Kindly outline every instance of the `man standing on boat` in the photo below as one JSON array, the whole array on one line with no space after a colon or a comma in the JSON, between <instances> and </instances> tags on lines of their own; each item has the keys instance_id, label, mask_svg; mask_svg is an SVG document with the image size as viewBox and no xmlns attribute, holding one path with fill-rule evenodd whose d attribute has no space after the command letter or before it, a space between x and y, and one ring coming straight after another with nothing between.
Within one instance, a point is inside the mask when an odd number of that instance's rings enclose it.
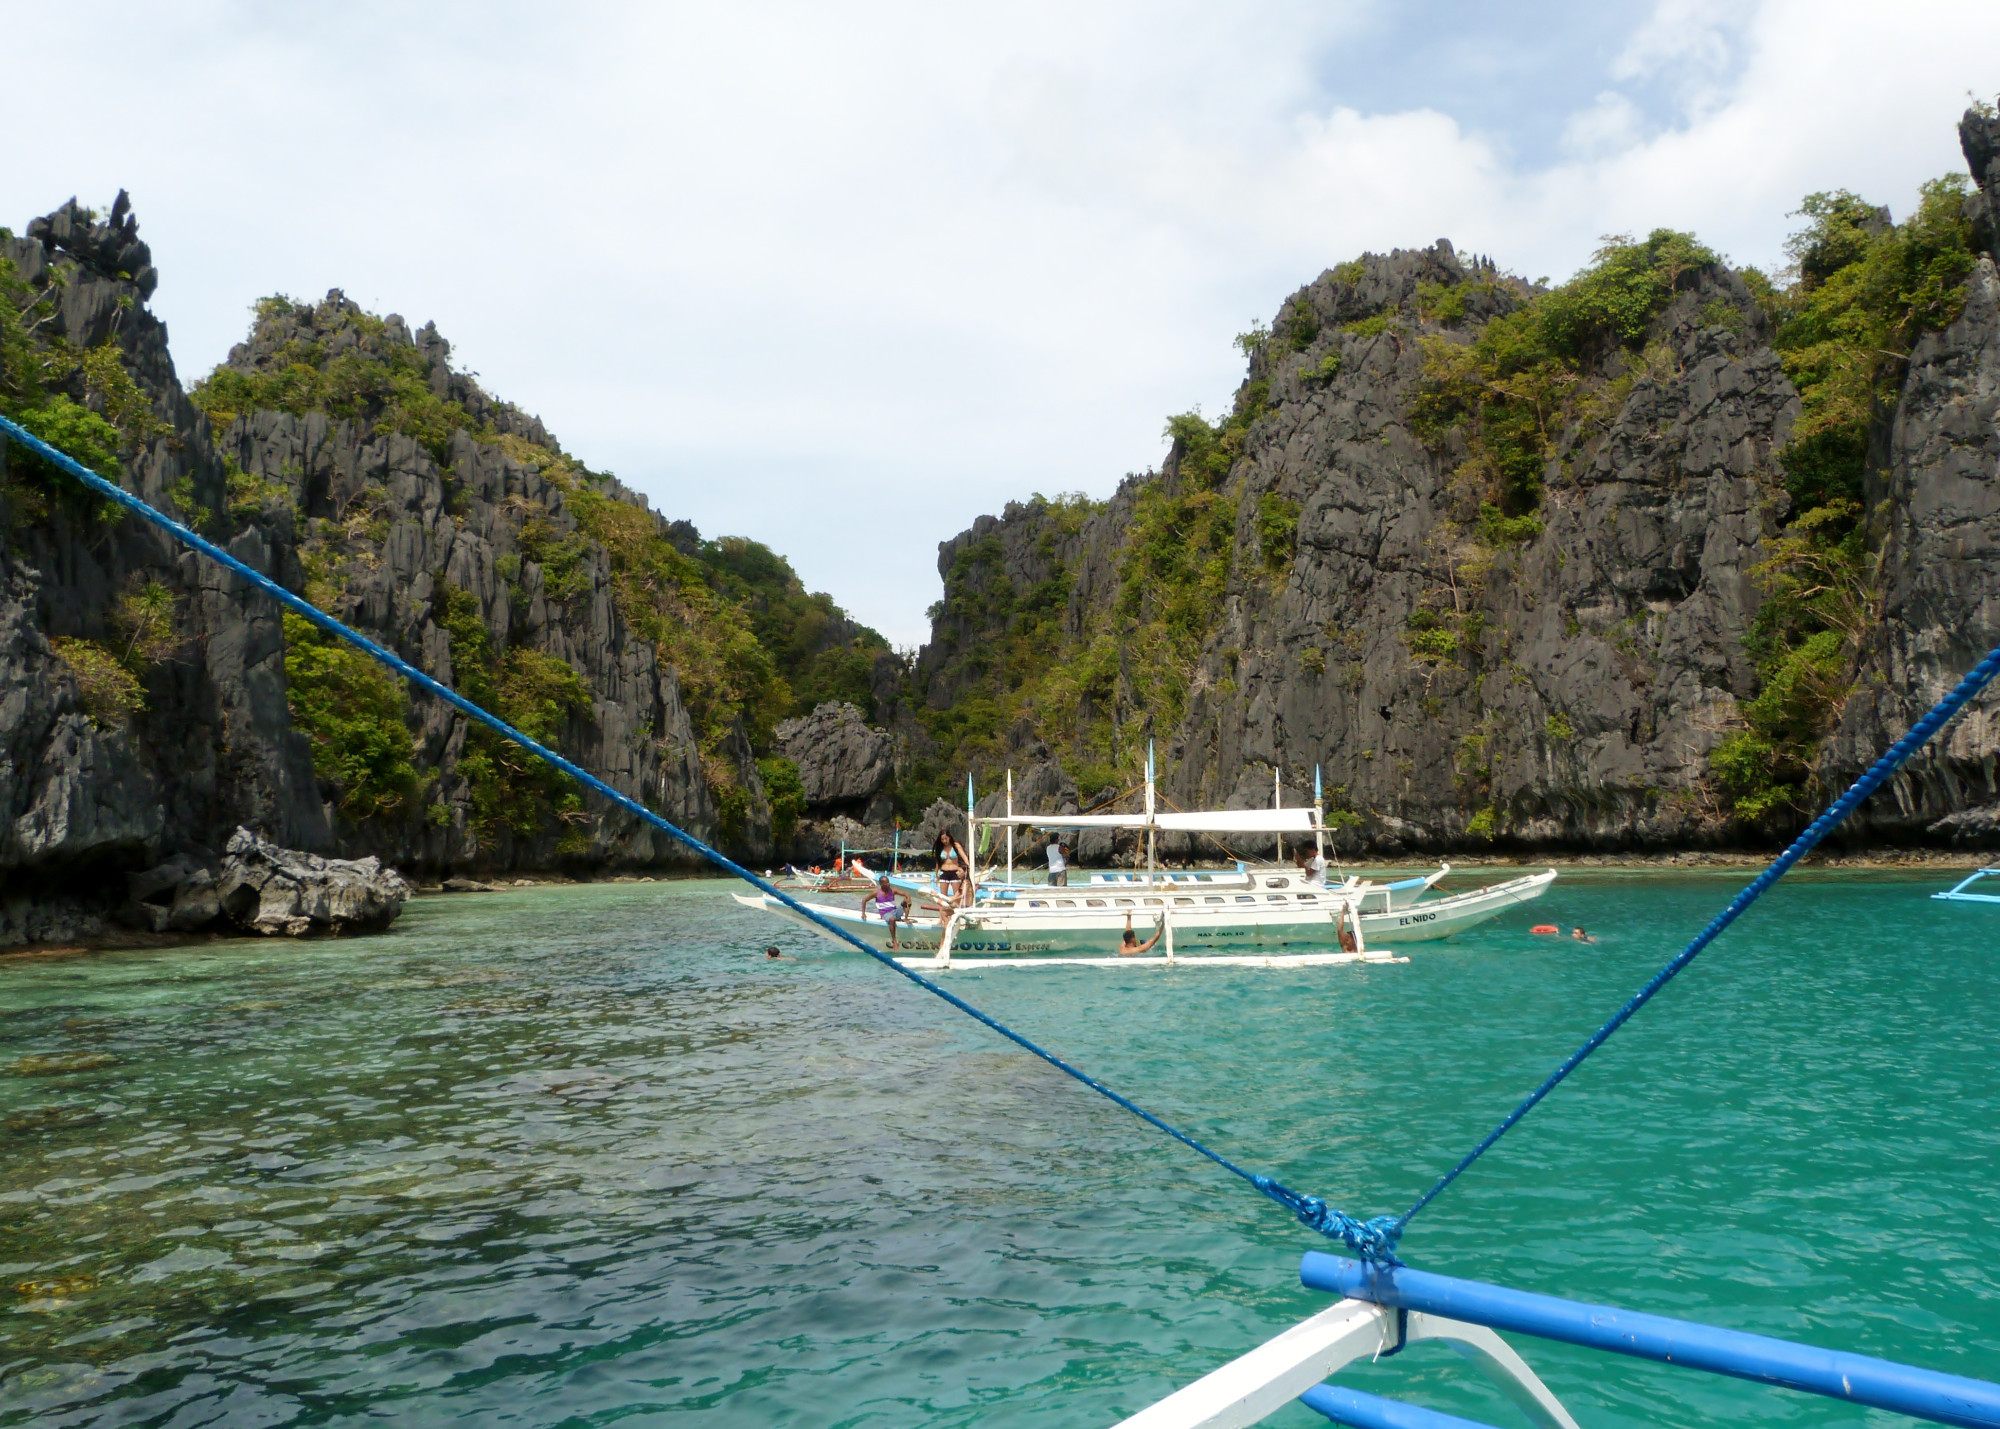
<instances>
[{"instance_id":1,"label":"man standing on boat","mask_svg":"<svg viewBox=\"0 0 2000 1429\"><path fill-rule=\"evenodd\" d=\"M1051 832L1046 851L1048 867L1048 885L1066 887L1068 871L1067 852L1058 834Z\"/></svg>"},{"instance_id":2,"label":"man standing on boat","mask_svg":"<svg viewBox=\"0 0 2000 1429\"><path fill-rule=\"evenodd\" d=\"M1326 883L1327 862L1323 855L1315 848L1300 847L1295 853L1295 862L1302 874L1305 883L1311 886L1324 887Z\"/></svg>"}]
</instances>

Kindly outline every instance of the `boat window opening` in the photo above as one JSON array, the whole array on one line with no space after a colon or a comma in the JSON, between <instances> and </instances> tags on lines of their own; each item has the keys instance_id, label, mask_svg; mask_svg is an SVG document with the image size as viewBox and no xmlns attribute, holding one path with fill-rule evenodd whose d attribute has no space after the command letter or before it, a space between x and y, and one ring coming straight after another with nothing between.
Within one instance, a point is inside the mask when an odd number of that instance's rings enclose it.
<instances>
[{"instance_id":1,"label":"boat window opening","mask_svg":"<svg viewBox=\"0 0 2000 1429\"><path fill-rule=\"evenodd\" d=\"M1030 900L1028 906L1032 908L1041 908L1049 906L1047 902L1042 900Z\"/></svg>"},{"instance_id":2,"label":"boat window opening","mask_svg":"<svg viewBox=\"0 0 2000 1429\"><path fill-rule=\"evenodd\" d=\"M1077 906L1074 900L1057 900L1055 906L1067 908Z\"/></svg>"},{"instance_id":3,"label":"boat window opening","mask_svg":"<svg viewBox=\"0 0 2000 1429\"><path fill-rule=\"evenodd\" d=\"M1271 878L1266 880L1266 886L1272 888L1283 888L1288 886L1289 879L1284 878Z\"/></svg>"},{"instance_id":4,"label":"boat window opening","mask_svg":"<svg viewBox=\"0 0 2000 1429\"><path fill-rule=\"evenodd\" d=\"M1255 903L1255 896L1244 894L1246 895L1237 895L1235 901L1239 903Z\"/></svg>"},{"instance_id":5,"label":"boat window opening","mask_svg":"<svg viewBox=\"0 0 2000 1429\"><path fill-rule=\"evenodd\" d=\"M1313 893L1300 893L1296 895L1297 900L1303 902L1318 902L1318 895Z\"/></svg>"},{"instance_id":6,"label":"boat window opening","mask_svg":"<svg viewBox=\"0 0 2000 1429\"><path fill-rule=\"evenodd\" d=\"M1267 901L1273 903L1284 903L1286 900L1283 894L1266 894Z\"/></svg>"},{"instance_id":7,"label":"boat window opening","mask_svg":"<svg viewBox=\"0 0 2000 1429\"><path fill-rule=\"evenodd\" d=\"M1116 906L1127 907L1131 907L1136 906L1134 900L1130 898L1118 898L1113 900Z\"/></svg>"},{"instance_id":8,"label":"boat window opening","mask_svg":"<svg viewBox=\"0 0 2000 1429\"><path fill-rule=\"evenodd\" d=\"M1225 902L1224 897L1211 895L1206 897L1202 900L1206 904L1221 904Z\"/></svg>"},{"instance_id":9,"label":"boat window opening","mask_svg":"<svg viewBox=\"0 0 2000 1429\"><path fill-rule=\"evenodd\" d=\"M1147 906L1162 906L1163 900L1159 898L1146 898L1141 901Z\"/></svg>"},{"instance_id":10,"label":"boat window opening","mask_svg":"<svg viewBox=\"0 0 2000 1429\"><path fill-rule=\"evenodd\" d=\"M1106 907L1106 902L1102 899L1088 899L1085 906L1094 907Z\"/></svg>"},{"instance_id":11,"label":"boat window opening","mask_svg":"<svg viewBox=\"0 0 2000 1429\"><path fill-rule=\"evenodd\" d=\"M1177 906L1192 906L1195 902L1194 898L1181 896L1173 898L1173 903Z\"/></svg>"}]
</instances>

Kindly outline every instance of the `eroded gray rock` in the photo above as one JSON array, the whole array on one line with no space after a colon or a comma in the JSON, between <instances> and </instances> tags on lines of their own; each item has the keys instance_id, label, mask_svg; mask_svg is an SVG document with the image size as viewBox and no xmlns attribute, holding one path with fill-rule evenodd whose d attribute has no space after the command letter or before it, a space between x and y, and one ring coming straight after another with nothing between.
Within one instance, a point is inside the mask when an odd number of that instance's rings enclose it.
<instances>
[{"instance_id":1,"label":"eroded gray rock","mask_svg":"<svg viewBox=\"0 0 2000 1429\"><path fill-rule=\"evenodd\" d=\"M239 829L230 839L213 893L223 914L237 925L258 933L312 936L382 931L394 921L411 891L402 876L376 859L341 860L285 849L247 829Z\"/></svg>"},{"instance_id":2,"label":"eroded gray rock","mask_svg":"<svg viewBox=\"0 0 2000 1429\"><path fill-rule=\"evenodd\" d=\"M869 728L860 711L853 703L822 703L807 716L783 722L774 731L780 752L798 766L809 806L844 804L864 805L885 788L893 774L893 742L887 733Z\"/></svg>"}]
</instances>

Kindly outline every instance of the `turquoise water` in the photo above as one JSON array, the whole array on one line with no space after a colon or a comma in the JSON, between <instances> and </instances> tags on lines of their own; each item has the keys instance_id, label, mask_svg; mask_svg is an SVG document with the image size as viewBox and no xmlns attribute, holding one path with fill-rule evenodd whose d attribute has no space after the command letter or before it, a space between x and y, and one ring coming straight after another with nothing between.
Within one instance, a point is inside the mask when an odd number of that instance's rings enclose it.
<instances>
[{"instance_id":1,"label":"turquoise water","mask_svg":"<svg viewBox=\"0 0 2000 1429\"><path fill-rule=\"evenodd\" d=\"M172 952L0 960L0 1425L1106 1425L1328 1303L1297 1286L1297 1258L1315 1240L1242 1185L877 967L729 903L725 885L705 882L541 890L414 903L391 936L343 944L228 943ZM1426 1268L1772 1333L1973 1375L2000 1378L2000 910L1929 902L1951 880L1844 876L1782 886L1414 1227L1405 1254ZM1567 875L1542 903L1393 966L1282 971L1000 970L954 975L950 986L1249 1164L1366 1214L1402 1208L1727 899L1735 878ZM1903 1422L1730 1381L1520 1339L1517 1343L1585 1426ZM1342 1379L1508 1427L1525 1422L1444 1346L1422 1346ZM1597 931L1591 947L1527 934L1542 918ZM1272 1423L1323 1423L1295 1406Z\"/></svg>"}]
</instances>

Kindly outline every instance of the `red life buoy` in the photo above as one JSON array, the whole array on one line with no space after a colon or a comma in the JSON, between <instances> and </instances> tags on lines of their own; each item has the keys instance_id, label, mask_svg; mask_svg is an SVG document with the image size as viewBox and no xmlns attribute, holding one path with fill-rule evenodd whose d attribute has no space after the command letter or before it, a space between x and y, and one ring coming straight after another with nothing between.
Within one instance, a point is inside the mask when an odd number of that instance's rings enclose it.
<instances>
[{"instance_id":1,"label":"red life buoy","mask_svg":"<svg viewBox=\"0 0 2000 1429\"><path fill-rule=\"evenodd\" d=\"M1542 924L1533 926L1530 930L1532 934L1543 935L1559 934L1560 930L1556 925Z\"/></svg>"}]
</instances>

